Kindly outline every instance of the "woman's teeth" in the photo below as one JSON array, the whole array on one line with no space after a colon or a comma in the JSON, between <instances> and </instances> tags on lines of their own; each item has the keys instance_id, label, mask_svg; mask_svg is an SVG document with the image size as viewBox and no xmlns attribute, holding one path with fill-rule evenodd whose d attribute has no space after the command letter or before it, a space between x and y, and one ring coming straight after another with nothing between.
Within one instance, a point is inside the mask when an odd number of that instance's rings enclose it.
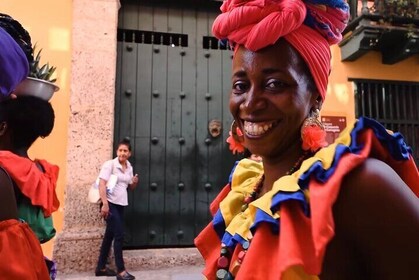
<instances>
[{"instance_id":1,"label":"woman's teeth","mask_svg":"<svg viewBox=\"0 0 419 280\"><path fill-rule=\"evenodd\" d=\"M259 136L265 133L271 129L274 123L275 122L260 122L256 123L245 121L244 122L244 127L245 133L246 133L253 136Z\"/></svg>"}]
</instances>

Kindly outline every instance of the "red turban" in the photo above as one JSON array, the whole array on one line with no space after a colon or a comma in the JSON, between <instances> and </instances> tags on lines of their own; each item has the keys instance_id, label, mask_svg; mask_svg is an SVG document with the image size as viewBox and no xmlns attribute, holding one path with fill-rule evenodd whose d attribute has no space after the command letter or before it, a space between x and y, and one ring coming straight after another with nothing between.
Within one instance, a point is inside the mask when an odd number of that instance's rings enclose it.
<instances>
[{"instance_id":1,"label":"red turban","mask_svg":"<svg viewBox=\"0 0 419 280\"><path fill-rule=\"evenodd\" d=\"M342 0L314 0L309 3L299 0L225 0L221 7L222 14L215 19L212 30L214 35L220 39L228 39L232 46L241 45L252 51L256 51L273 44L282 37L286 40L297 50L308 65L318 90L324 101L327 88L331 55L329 46L342 40L341 33L346 26L349 16L348 5Z\"/></svg>"}]
</instances>

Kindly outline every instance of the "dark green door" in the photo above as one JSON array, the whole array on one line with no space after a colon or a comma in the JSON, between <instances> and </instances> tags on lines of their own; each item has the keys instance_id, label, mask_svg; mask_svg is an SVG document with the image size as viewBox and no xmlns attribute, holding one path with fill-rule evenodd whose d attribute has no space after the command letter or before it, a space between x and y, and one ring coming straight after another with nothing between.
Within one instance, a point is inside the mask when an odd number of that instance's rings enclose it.
<instances>
[{"instance_id":1,"label":"dark green door","mask_svg":"<svg viewBox=\"0 0 419 280\"><path fill-rule=\"evenodd\" d=\"M220 49L218 42L211 37L211 25L218 12L219 3L208 1L207 7L188 7L161 5L122 1L119 19L115 119L115 141L129 135L133 144L133 155L131 160L135 172L139 173L140 183L137 189L129 195L129 205L126 210L126 248L191 246L194 238L210 220L209 205L219 191L227 182L230 171L236 159L229 151L226 140L232 119L228 109L231 69L231 51ZM211 135L208 128L211 121L221 123L221 135Z\"/></svg>"}]
</instances>

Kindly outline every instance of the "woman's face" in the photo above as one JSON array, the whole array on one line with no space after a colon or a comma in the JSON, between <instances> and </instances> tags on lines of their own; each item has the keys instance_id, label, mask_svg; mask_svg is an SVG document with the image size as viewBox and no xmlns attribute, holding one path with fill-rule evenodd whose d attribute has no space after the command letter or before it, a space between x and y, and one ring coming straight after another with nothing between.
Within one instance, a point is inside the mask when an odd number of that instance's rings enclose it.
<instances>
[{"instance_id":1,"label":"woman's face","mask_svg":"<svg viewBox=\"0 0 419 280\"><path fill-rule=\"evenodd\" d=\"M284 40L279 40L276 44L256 52L251 51L241 46L237 51L233 60L232 91L230 97L230 110L244 135L244 144L252 153L260 155L265 158L280 156L286 151L292 148L300 147L300 128L302 123L316 103L317 93L312 93L315 89L307 67L298 53Z\"/></svg>"},{"instance_id":2,"label":"woman's face","mask_svg":"<svg viewBox=\"0 0 419 280\"><path fill-rule=\"evenodd\" d=\"M131 153L128 146L124 144L120 144L116 152L119 162L124 162L128 160L131 155Z\"/></svg>"}]
</instances>

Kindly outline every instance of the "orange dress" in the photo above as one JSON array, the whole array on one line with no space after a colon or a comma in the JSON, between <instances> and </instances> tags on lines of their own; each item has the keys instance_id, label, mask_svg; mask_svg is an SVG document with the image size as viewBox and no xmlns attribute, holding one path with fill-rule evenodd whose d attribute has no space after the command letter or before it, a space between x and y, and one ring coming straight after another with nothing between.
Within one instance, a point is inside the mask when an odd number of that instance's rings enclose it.
<instances>
[{"instance_id":1,"label":"orange dress","mask_svg":"<svg viewBox=\"0 0 419 280\"><path fill-rule=\"evenodd\" d=\"M37 238L26 223L24 223L12 219L0 222L0 279L27 280L46 280L50 279L49 273L45 262L40 244Z\"/></svg>"},{"instance_id":2,"label":"orange dress","mask_svg":"<svg viewBox=\"0 0 419 280\"><path fill-rule=\"evenodd\" d=\"M205 260L206 265L203 274L210 280L216 279L219 263L223 261L222 267L226 267L234 279L258 280L319 279L326 247L335 234L332 207L339 193L342 181L348 173L367 159L373 157L383 161L393 168L419 198L419 175L410 150L399 133L388 132L379 122L366 118L361 118L352 127L348 127L335 142L304 161L299 170L292 174L279 178L273 185L273 189L249 204L247 209L241 210L245 198L253 191L263 173L263 165L248 159L240 160L233 171L228 185L224 188L211 205L212 221L195 239L195 244ZM225 244L231 253L231 258L227 264L220 258L221 244Z\"/></svg>"}]
</instances>

